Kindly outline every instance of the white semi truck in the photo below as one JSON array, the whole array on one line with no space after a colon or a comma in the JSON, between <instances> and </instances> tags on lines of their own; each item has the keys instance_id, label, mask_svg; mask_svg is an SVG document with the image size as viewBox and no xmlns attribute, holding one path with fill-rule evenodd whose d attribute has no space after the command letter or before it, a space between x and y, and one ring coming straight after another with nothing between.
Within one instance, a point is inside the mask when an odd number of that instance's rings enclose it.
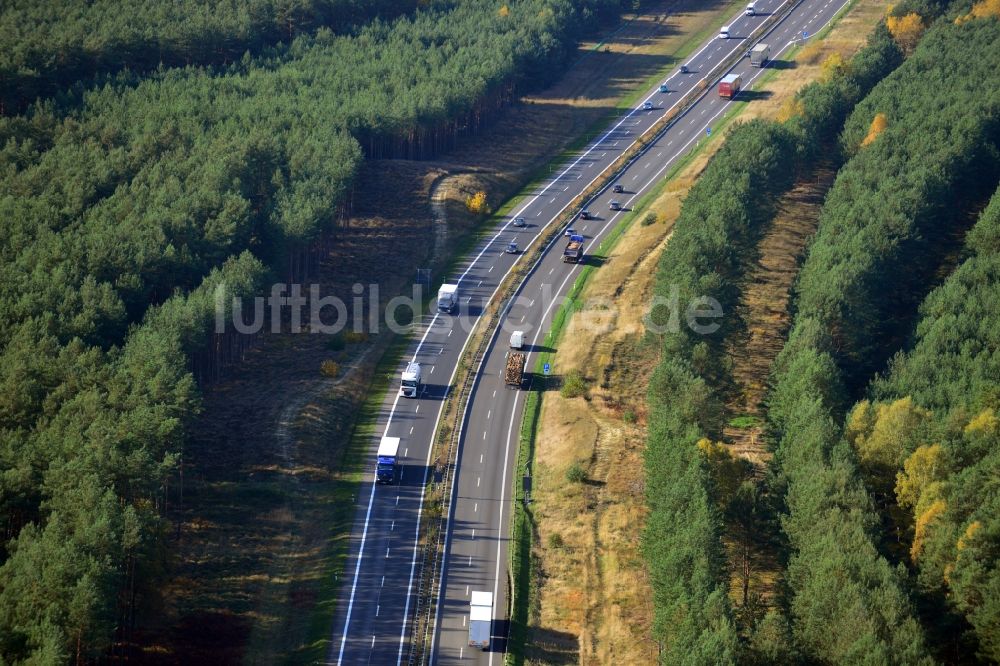
<instances>
[{"instance_id":1,"label":"white semi truck","mask_svg":"<svg viewBox=\"0 0 1000 666\"><path fill-rule=\"evenodd\" d=\"M457 310L458 304L458 285L446 283L439 288L437 306L439 312L452 314Z\"/></svg>"},{"instance_id":2,"label":"white semi truck","mask_svg":"<svg viewBox=\"0 0 1000 666\"><path fill-rule=\"evenodd\" d=\"M417 397L421 381L421 367L419 363L413 362L409 362L402 373L399 394L404 397Z\"/></svg>"},{"instance_id":3,"label":"white semi truck","mask_svg":"<svg viewBox=\"0 0 1000 666\"><path fill-rule=\"evenodd\" d=\"M485 651L490 648L493 611L493 593L482 591L474 591L471 593L469 627L469 646L479 648Z\"/></svg>"}]
</instances>

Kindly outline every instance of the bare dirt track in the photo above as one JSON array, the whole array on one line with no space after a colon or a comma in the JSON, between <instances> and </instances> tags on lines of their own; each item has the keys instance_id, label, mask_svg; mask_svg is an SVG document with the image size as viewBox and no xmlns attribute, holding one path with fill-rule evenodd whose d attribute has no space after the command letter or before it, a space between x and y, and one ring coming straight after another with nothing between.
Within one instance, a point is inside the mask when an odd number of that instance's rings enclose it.
<instances>
[{"instance_id":1,"label":"bare dirt track","mask_svg":"<svg viewBox=\"0 0 1000 666\"><path fill-rule=\"evenodd\" d=\"M831 164L816 167L812 178L799 182L779 201L777 213L764 237L758 246L758 259L747 275L737 312L742 322L742 332L729 341L727 352L733 361L732 375L738 390L728 407L733 416L761 416L761 401L765 395L771 365L784 345L791 320L789 305L791 289L810 239L815 232L823 200L836 174ZM760 427L754 426L743 428L729 426L723 434L733 453L749 461L763 475L764 467L771 457Z\"/></svg>"}]
</instances>

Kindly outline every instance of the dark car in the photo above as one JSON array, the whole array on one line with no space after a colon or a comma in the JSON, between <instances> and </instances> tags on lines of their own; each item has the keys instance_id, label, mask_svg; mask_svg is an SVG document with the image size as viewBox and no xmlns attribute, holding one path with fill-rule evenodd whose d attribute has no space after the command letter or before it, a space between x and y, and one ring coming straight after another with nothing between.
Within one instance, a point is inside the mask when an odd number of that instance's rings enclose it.
<instances>
[{"instance_id":1,"label":"dark car","mask_svg":"<svg viewBox=\"0 0 1000 666\"><path fill-rule=\"evenodd\" d=\"M621 193L625 190L621 184L615 184L613 187L613 192L616 193Z\"/></svg>"},{"instance_id":2,"label":"dark car","mask_svg":"<svg viewBox=\"0 0 1000 666\"><path fill-rule=\"evenodd\" d=\"M592 215L590 211L586 209L583 209L580 214L581 219L587 220L592 219Z\"/></svg>"}]
</instances>

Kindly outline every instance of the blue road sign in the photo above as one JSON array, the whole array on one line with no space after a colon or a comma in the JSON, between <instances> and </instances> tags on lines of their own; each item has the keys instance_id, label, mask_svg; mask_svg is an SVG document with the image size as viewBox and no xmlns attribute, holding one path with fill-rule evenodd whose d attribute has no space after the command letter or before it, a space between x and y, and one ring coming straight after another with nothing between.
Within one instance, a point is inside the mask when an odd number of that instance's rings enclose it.
<instances>
[{"instance_id":1,"label":"blue road sign","mask_svg":"<svg viewBox=\"0 0 1000 666\"><path fill-rule=\"evenodd\" d=\"M803 39L804 39L808 38L809 34L808 32L804 30L802 33Z\"/></svg>"},{"instance_id":2,"label":"blue road sign","mask_svg":"<svg viewBox=\"0 0 1000 666\"><path fill-rule=\"evenodd\" d=\"M549 363L545 363L543 367L543 370L544 374L548 375L551 371L551 367Z\"/></svg>"},{"instance_id":3,"label":"blue road sign","mask_svg":"<svg viewBox=\"0 0 1000 666\"><path fill-rule=\"evenodd\" d=\"M706 127L706 135L709 136L711 135L711 129L710 127Z\"/></svg>"}]
</instances>

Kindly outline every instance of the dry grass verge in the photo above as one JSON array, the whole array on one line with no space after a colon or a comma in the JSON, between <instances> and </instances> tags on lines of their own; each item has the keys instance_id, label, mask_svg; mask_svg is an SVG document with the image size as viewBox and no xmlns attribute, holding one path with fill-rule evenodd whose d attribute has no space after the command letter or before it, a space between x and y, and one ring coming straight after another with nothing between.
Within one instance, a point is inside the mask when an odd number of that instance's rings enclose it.
<instances>
[{"instance_id":1,"label":"dry grass verge","mask_svg":"<svg viewBox=\"0 0 1000 666\"><path fill-rule=\"evenodd\" d=\"M538 532L534 547L539 582L538 603L530 619L531 630L525 654L527 663L649 663L655 660L656 646L650 641L651 595L638 541L645 515L642 453L645 440L645 387L656 361L656 350L643 344L642 316L652 290L657 261L685 194L721 142L713 142L656 195L637 219L652 211L658 221L647 226L634 221L617 242L601 269L591 276L582 294L582 308L569 320L562 338L574 343L561 345L552 357L553 371L560 376L579 372L589 388L585 397L565 398L556 392L544 393L534 468L533 510ZM583 481L575 480L571 468L583 469Z\"/></svg>"}]
</instances>

